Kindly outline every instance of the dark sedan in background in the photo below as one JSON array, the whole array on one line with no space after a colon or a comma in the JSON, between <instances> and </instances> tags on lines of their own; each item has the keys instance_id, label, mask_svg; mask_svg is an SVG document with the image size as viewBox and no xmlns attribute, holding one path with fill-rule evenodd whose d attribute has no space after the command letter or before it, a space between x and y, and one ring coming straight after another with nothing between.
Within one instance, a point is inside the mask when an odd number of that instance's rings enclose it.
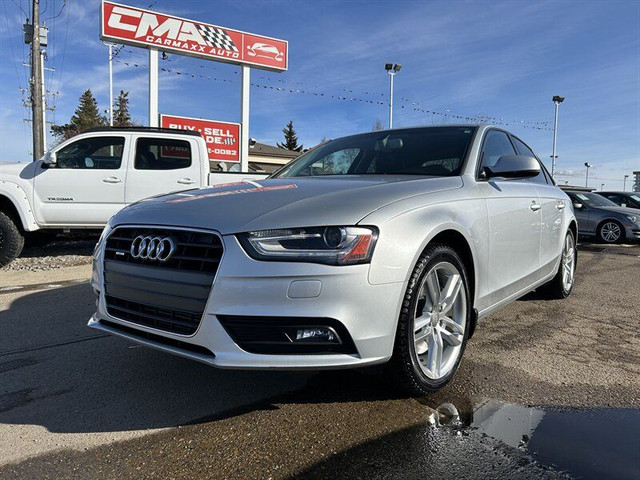
<instances>
[{"instance_id":1,"label":"dark sedan in background","mask_svg":"<svg viewBox=\"0 0 640 480\"><path fill-rule=\"evenodd\" d=\"M609 243L636 242L640 239L640 210L621 207L601 195L585 191L565 191L573 203L575 215L578 221L579 236L596 237L602 242Z\"/></svg>"},{"instance_id":2,"label":"dark sedan in background","mask_svg":"<svg viewBox=\"0 0 640 480\"><path fill-rule=\"evenodd\" d=\"M608 199L613 202L619 206L623 207L636 209L640 209L640 192L598 192L598 194Z\"/></svg>"}]
</instances>

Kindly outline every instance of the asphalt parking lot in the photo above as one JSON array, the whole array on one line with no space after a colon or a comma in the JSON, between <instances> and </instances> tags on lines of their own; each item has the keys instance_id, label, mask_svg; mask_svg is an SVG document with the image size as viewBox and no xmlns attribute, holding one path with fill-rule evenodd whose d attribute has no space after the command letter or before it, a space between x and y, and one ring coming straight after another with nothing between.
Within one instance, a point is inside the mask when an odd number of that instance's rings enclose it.
<instances>
[{"instance_id":1,"label":"asphalt parking lot","mask_svg":"<svg viewBox=\"0 0 640 480\"><path fill-rule=\"evenodd\" d=\"M576 288L566 301L545 301L533 293L483 320L470 342L459 371L451 385L438 394L424 399L406 398L384 382L383 369L318 373L221 371L86 329L95 302L88 283L89 265L79 260L52 268L0 270L0 477L5 478L289 478L299 476L310 478L563 478L578 476L585 478L637 478L640 473L640 334L640 247L584 245L579 256ZM546 438L565 438L564 444L591 442L558 458L533 442ZM444 403L455 405L461 421L448 424L434 409ZM500 412L507 412L501 434L481 419L489 411L494 427ZM515 443L509 437L520 418L525 418L529 430L519 430ZM534 416L539 423L531 429Z\"/></svg>"}]
</instances>

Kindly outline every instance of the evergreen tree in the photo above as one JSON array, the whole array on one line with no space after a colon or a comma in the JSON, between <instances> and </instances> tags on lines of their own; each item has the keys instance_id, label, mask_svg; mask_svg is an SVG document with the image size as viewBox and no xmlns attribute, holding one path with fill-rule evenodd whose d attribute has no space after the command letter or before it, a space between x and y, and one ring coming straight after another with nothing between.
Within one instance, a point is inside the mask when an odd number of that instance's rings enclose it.
<instances>
[{"instance_id":1,"label":"evergreen tree","mask_svg":"<svg viewBox=\"0 0 640 480\"><path fill-rule=\"evenodd\" d=\"M129 101L128 96L129 92L125 92L121 90L115 102L114 108L114 112L113 125L117 127L133 126L133 124L129 110Z\"/></svg>"},{"instance_id":2,"label":"evergreen tree","mask_svg":"<svg viewBox=\"0 0 640 480\"><path fill-rule=\"evenodd\" d=\"M381 120L379 119L377 119L372 129L372 131L379 131L384 129L384 127Z\"/></svg>"},{"instance_id":3,"label":"evergreen tree","mask_svg":"<svg viewBox=\"0 0 640 480\"><path fill-rule=\"evenodd\" d=\"M277 146L282 149L290 150L299 152L303 150L303 145L298 145L298 138L296 133L294 129L292 120L290 120L286 127L282 130L284 134L285 141L282 143L277 143Z\"/></svg>"},{"instance_id":4,"label":"evergreen tree","mask_svg":"<svg viewBox=\"0 0 640 480\"><path fill-rule=\"evenodd\" d=\"M80 104L76 109L68 124L62 125L56 125L51 128L53 134L61 141L68 139L91 128L106 125L106 117L100 115L97 102L90 89L88 89L80 96Z\"/></svg>"}]
</instances>

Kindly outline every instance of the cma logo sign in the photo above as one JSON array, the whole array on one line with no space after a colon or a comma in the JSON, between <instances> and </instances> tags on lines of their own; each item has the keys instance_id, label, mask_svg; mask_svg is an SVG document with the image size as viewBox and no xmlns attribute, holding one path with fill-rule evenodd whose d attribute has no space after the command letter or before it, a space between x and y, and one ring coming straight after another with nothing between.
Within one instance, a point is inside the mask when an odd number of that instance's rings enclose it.
<instances>
[{"instance_id":1,"label":"cma logo sign","mask_svg":"<svg viewBox=\"0 0 640 480\"><path fill-rule=\"evenodd\" d=\"M166 35L167 39L174 40L178 42L194 42L200 45L204 46L208 45L203 37L194 23L174 18L168 18L160 23L156 15L152 13L135 10L115 5L108 19L107 25L111 28L129 32L134 32L134 38L148 37L151 35L157 37L161 37ZM153 39L146 38L147 41L153 41Z\"/></svg>"}]
</instances>

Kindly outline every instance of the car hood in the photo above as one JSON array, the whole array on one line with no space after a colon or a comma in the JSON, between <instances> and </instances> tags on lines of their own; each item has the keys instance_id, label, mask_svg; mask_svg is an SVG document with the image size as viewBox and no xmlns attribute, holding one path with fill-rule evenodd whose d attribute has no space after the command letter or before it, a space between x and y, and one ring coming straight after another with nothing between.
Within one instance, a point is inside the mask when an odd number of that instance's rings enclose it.
<instances>
[{"instance_id":1,"label":"car hood","mask_svg":"<svg viewBox=\"0 0 640 480\"><path fill-rule=\"evenodd\" d=\"M25 169L33 166L33 162L2 162L0 165L0 176L4 179L8 179L11 177L20 177L21 174Z\"/></svg>"},{"instance_id":2,"label":"car hood","mask_svg":"<svg viewBox=\"0 0 640 480\"><path fill-rule=\"evenodd\" d=\"M626 215L632 214L633 215L638 216L640 212L636 209L626 207L612 206L606 206L604 207L597 207L598 209L606 211L614 212Z\"/></svg>"},{"instance_id":3,"label":"car hood","mask_svg":"<svg viewBox=\"0 0 640 480\"><path fill-rule=\"evenodd\" d=\"M229 234L257 230L294 227L333 225L354 225L367 215L384 206L407 197L463 187L461 177L426 177L379 175L277 179L241 182L159 196L143 200L125 208L114 217L112 224L153 224L215 229L223 234Z\"/></svg>"}]
</instances>

